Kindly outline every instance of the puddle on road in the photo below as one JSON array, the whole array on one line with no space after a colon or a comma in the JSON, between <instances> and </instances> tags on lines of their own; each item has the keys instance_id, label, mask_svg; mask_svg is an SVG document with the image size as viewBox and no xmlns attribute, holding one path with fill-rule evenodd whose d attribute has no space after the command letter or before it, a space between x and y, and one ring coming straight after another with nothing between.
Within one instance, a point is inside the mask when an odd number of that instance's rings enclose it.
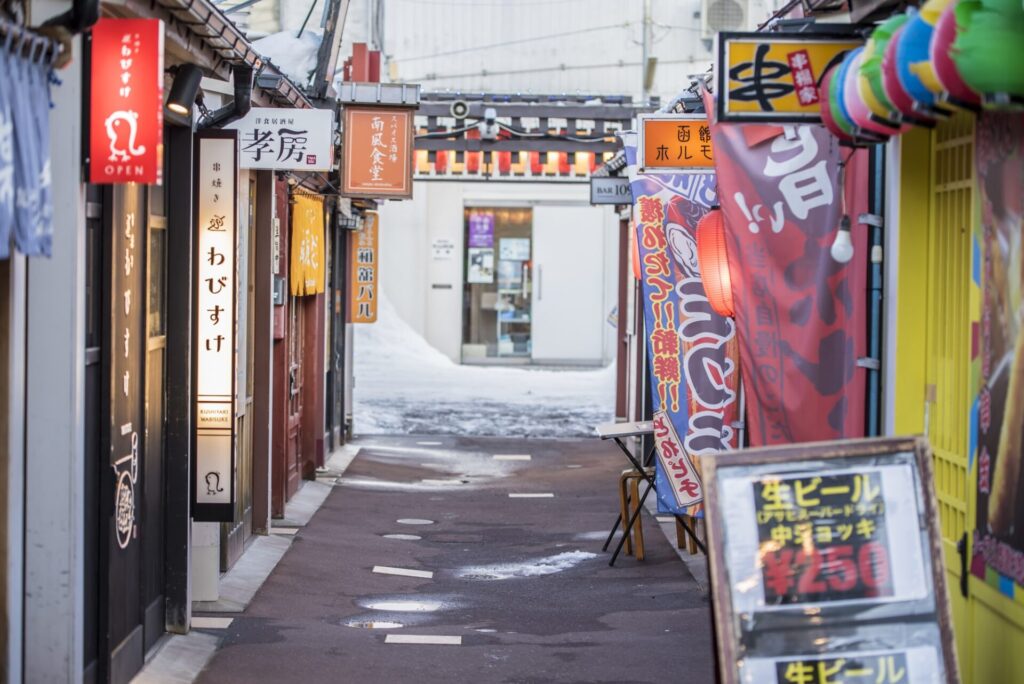
<instances>
[{"instance_id":1,"label":"puddle on road","mask_svg":"<svg viewBox=\"0 0 1024 684\"><path fill-rule=\"evenodd\" d=\"M381 536L384 538L400 540L410 540L408 541L420 540L423 538L419 535L405 534L385 534Z\"/></svg>"},{"instance_id":2,"label":"puddle on road","mask_svg":"<svg viewBox=\"0 0 1024 684\"><path fill-rule=\"evenodd\" d=\"M595 553L576 551L513 563L466 567L456 570L456 576L465 579L485 581L535 577L558 573L570 569L584 561L596 557Z\"/></svg>"},{"instance_id":3,"label":"puddle on road","mask_svg":"<svg viewBox=\"0 0 1024 684\"><path fill-rule=\"evenodd\" d=\"M397 629L402 628L406 625L398 622L386 621L349 620L342 623L345 626L366 629Z\"/></svg>"},{"instance_id":4,"label":"puddle on road","mask_svg":"<svg viewBox=\"0 0 1024 684\"><path fill-rule=\"evenodd\" d=\"M392 612L434 612L442 608L443 604L439 602L402 600L395 600L391 601L357 601L357 605L365 609Z\"/></svg>"},{"instance_id":5,"label":"puddle on road","mask_svg":"<svg viewBox=\"0 0 1024 684\"><path fill-rule=\"evenodd\" d=\"M434 524L435 521L427 519L409 518L403 518L396 521L398 524L409 525L429 525Z\"/></svg>"},{"instance_id":6,"label":"puddle on road","mask_svg":"<svg viewBox=\"0 0 1024 684\"><path fill-rule=\"evenodd\" d=\"M595 531L585 532L576 534L573 538L577 540L603 540L607 538L609 534L607 530L597 530Z\"/></svg>"}]
</instances>

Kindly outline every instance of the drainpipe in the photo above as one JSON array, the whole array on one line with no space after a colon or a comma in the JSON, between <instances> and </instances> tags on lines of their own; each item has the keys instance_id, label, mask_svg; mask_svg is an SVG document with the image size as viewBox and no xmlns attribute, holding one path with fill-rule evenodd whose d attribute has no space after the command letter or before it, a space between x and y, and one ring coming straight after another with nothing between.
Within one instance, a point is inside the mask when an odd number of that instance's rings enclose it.
<instances>
[{"instance_id":1,"label":"drainpipe","mask_svg":"<svg viewBox=\"0 0 1024 684\"><path fill-rule=\"evenodd\" d=\"M869 312L868 355L865 365L867 369L867 399L866 436L877 436L881 434L882 393L881 358L883 339L883 228L885 181L885 145L876 145L871 148L869 155L870 180L869 191L869 215L860 217L858 221L869 227Z\"/></svg>"},{"instance_id":2,"label":"drainpipe","mask_svg":"<svg viewBox=\"0 0 1024 684\"><path fill-rule=\"evenodd\" d=\"M214 111L197 126L198 130L221 127L245 116L251 108L251 98L253 87L253 77L254 71L252 67L246 64L237 64L232 66L232 74L234 89L234 99L232 103Z\"/></svg>"}]
</instances>

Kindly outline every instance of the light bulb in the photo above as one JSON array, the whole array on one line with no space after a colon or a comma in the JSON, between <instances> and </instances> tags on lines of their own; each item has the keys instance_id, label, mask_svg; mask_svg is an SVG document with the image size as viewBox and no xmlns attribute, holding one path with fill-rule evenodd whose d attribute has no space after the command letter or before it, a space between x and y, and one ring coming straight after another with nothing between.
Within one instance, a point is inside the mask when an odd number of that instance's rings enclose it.
<instances>
[{"instance_id":1,"label":"light bulb","mask_svg":"<svg viewBox=\"0 0 1024 684\"><path fill-rule=\"evenodd\" d=\"M844 215L841 220L840 226L835 239L831 247L830 252L833 259L840 263L848 263L853 257L854 253L854 249L852 244L850 228L850 220L848 216Z\"/></svg>"}]
</instances>

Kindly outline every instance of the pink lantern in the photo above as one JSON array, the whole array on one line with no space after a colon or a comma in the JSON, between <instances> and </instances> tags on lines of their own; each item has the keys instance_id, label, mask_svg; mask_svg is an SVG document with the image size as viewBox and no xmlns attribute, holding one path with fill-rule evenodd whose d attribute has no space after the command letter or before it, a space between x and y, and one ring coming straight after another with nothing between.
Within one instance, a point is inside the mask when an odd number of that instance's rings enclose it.
<instances>
[{"instance_id":1,"label":"pink lantern","mask_svg":"<svg viewBox=\"0 0 1024 684\"><path fill-rule=\"evenodd\" d=\"M833 99L829 97L831 82L835 76L839 71L838 64L827 71L822 80L820 88L820 92L824 95L821 100L821 114L823 123L830 132L838 139L843 142L852 143L854 138L841 128L837 122L832 110Z\"/></svg>"},{"instance_id":2,"label":"pink lantern","mask_svg":"<svg viewBox=\"0 0 1024 684\"><path fill-rule=\"evenodd\" d=\"M887 137L896 133L898 129L878 123L871 118L871 111L861 97L858 88L857 80L863 55L863 48L857 48L846 57L850 62L845 81L842 85L844 102L851 119L861 130Z\"/></svg>"},{"instance_id":3,"label":"pink lantern","mask_svg":"<svg viewBox=\"0 0 1024 684\"><path fill-rule=\"evenodd\" d=\"M956 1L954 0L941 14L936 24L930 48L930 56L937 79L950 96L956 100L971 105L980 105L980 97L965 84L950 56L952 45L956 38Z\"/></svg>"}]
</instances>

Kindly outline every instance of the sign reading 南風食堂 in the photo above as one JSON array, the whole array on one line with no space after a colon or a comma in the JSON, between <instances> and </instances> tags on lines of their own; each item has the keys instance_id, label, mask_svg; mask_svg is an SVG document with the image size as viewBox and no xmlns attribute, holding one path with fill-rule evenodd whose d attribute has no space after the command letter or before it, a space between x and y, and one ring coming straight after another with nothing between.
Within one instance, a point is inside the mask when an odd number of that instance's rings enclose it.
<instances>
[{"instance_id":1,"label":"sign reading \u5357\u98a8\u98df\u5802","mask_svg":"<svg viewBox=\"0 0 1024 684\"><path fill-rule=\"evenodd\" d=\"M828 96L819 92L821 80L830 67L838 63L847 52L863 44L863 39L846 35L825 35L817 33L739 33L721 32L717 38L718 43L715 80L719 122L821 122L820 101Z\"/></svg>"},{"instance_id":2,"label":"sign reading \u5357\u98a8\u98df\u5802","mask_svg":"<svg viewBox=\"0 0 1024 684\"><path fill-rule=\"evenodd\" d=\"M253 108L241 119L226 127L239 131L239 168L248 169L296 170L309 171L330 171L333 167L333 149L334 115L330 109L299 109Z\"/></svg>"},{"instance_id":3,"label":"sign reading \u5357\u98a8\u98df\u5802","mask_svg":"<svg viewBox=\"0 0 1024 684\"><path fill-rule=\"evenodd\" d=\"M407 199L412 197L413 143L413 120L414 110L398 108L346 106L344 110L342 188L342 195L348 197L383 198Z\"/></svg>"}]
</instances>

